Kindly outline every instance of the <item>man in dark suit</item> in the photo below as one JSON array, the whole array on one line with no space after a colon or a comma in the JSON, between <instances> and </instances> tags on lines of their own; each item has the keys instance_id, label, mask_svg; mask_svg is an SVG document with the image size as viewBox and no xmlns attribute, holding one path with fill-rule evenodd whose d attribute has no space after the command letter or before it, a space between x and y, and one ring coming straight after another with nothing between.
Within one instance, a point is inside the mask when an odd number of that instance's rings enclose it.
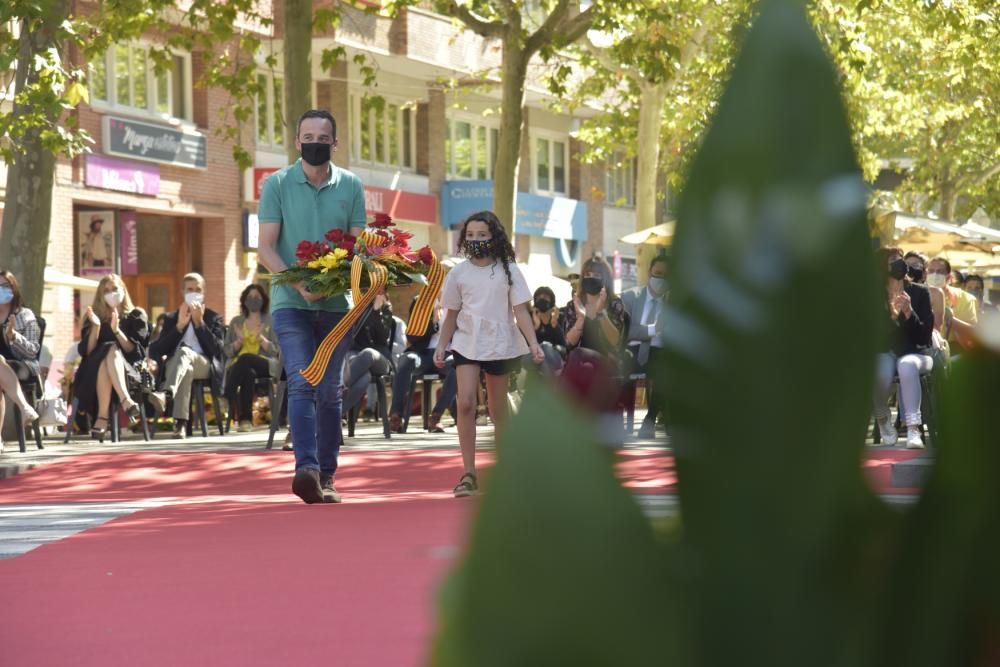
<instances>
[{"instance_id":1,"label":"man in dark suit","mask_svg":"<svg viewBox=\"0 0 1000 667\"><path fill-rule=\"evenodd\" d=\"M222 316L204 305L204 278L198 273L188 273L183 280L184 302L177 311L167 314L159 337L150 345L149 355L159 366L165 364L164 378L160 386L160 391L170 391L173 397L174 438L185 438L187 420L189 416L192 384L195 379L210 379L217 395L222 395L224 325Z\"/></svg>"},{"instance_id":2,"label":"man in dark suit","mask_svg":"<svg viewBox=\"0 0 1000 667\"><path fill-rule=\"evenodd\" d=\"M626 291L620 296L631 319L626 343L633 362L630 373L647 372L650 360L656 360L663 343L662 336L664 326L667 292L666 278L669 264L666 256L658 255L651 261L647 286L642 288L637 287ZM638 434L642 438L652 438L655 433L656 419L658 415L658 400L652 395L653 387L647 377L647 384L650 388L649 409Z\"/></svg>"}]
</instances>

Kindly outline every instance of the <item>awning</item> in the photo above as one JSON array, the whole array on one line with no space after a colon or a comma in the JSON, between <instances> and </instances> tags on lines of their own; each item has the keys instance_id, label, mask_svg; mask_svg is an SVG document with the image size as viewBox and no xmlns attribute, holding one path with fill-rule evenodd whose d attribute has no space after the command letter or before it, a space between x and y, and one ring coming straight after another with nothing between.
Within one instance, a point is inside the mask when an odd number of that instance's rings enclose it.
<instances>
[{"instance_id":1,"label":"awning","mask_svg":"<svg viewBox=\"0 0 1000 667\"><path fill-rule=\"evenodd\" d=\"M648 245L667 246L671 244L673 238L675 226L675 222L667 222L626 235L620 239L621 242L634 245L639 245L644 244Z\"/></svg>"},{"instance_id":2,"label":"awning","mask_svg":"<svg viewBox=\"0 0 1000 667\"><path fill-rule=\"evenodd\" d=\"M94 280L77 276L59 271L52 267L46 266L44 270L44 283L48 286L63 286L83 290L96 290L100 282Z\"/></svg>"}]
</instances>

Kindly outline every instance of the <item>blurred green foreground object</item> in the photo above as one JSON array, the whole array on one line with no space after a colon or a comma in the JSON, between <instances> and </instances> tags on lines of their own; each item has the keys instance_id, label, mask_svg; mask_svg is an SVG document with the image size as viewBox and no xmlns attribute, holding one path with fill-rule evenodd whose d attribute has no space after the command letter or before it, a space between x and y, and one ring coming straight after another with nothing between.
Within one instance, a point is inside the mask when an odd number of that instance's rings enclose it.
<instances>
[{"instance_id":1,"label":"blurred green foreground object","mask_svg":"<svg viewBox=\"0 0 1000 667\"><path fill-rule=\"evenodd\" d=\"M865 217L866 189L855 160L835 75L797 0L765 0L746 40L714 122L693 164L678 211L665 360L653 375L662 381L679 479L681 522L659 540L631 497L613 477L610 452L597 443L591 419L568 397L536 384L505 434L471 533L468 554L446 582L431 663L437 667L642 665L807 667L1000 665L1000 437L988 421L1000 396L1000 350L986 346L968 354L939 392L941 427L933 471L917 507L896 512L883 504L863 482L861 461L876 355L885 334L880 303L884 267L876 267Z\"/></svg>"}]
</instances>

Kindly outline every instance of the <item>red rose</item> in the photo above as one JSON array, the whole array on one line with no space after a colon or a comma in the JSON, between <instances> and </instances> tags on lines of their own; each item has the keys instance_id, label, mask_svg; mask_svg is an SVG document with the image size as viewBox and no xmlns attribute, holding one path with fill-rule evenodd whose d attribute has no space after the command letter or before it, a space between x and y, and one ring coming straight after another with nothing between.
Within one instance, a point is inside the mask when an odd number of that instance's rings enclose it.
<instances>
[{"instance_id":1,"label":"red rose","mask_svg":"<svg viewBox=\"0 0 1000 667\"><path fill-rule=\"evenodd\" d=\"M297 245L295 253L297 258L302 262L307 262L328 253L328 246L323 243L304 240Z\"/></svg>"},{"instance_id":2,"label":"red rose","mask_svg":"<svg viewBox=\"0 0 1000 667\"><path fill-rule=\"evenodd\" d=\"M395 226L390 215L383 213L376 213L373 220L370 224L371 227L380 228L387 228L393 226Z\"/></svg>"},{"instance_id":3,"label":"red rose","mask_svg":"<svg viewBox=\"0 0 1000 667\"><path fill-rule=\"evenodd\" d=\"M345 235L344 231L340 229L332 229L327 232L325 236L326 240L336 245L340 243L343 239Z\"/></svg>"},{"instance_id":4,"label":"red rose","mask_svg":"<svg viewBox=\"0 0 1000 667\"><path fill-rule=\"evenodd\" d=\"M433 251L429 245L428 245L421 248L418 253L419 261L428 266L429 266L433 263L434 257Z\"/></svg>"}]
</instances>

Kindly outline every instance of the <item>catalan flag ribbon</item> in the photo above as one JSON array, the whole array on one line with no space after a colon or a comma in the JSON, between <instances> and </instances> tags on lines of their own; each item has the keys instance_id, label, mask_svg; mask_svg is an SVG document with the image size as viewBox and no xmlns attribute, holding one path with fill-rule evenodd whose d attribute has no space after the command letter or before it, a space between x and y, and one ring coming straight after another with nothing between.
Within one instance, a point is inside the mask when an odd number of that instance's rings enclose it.
<instances>
[{"instance_id":1,"label":"catalan flag ribbon","mask_svg":"<svg viewBox=\"0 0 1000 667\"><path fill-rule=\"evenodd\" d=\"M445 271L443 266L431 252L432 259L427 276L427 284L423 287L412 310L407 326L407 335L421 336L425 334L432 318L434 307L441 290L445 275Z\"/></svg>"},{"instance_id":2,"label":"catalan flag ribbon","mask_svg":"<svg viewBox=\"0 0 1000 667\"><path fill-rule=\"evenodd\" d=\"M388 268L378 262L371 262L368 271L370 285L365 293L361 293L361 278L366 265L359 256L354 256L351 267L351 288L354 299L354 306L329 334L325 338L319 346L310 365L306 368L300 371L310 385L317 386L325 374L331 357L334 351L350 330L358 321L378 293L387 284L389 273Z\"/></svg>"}]
</instances>

